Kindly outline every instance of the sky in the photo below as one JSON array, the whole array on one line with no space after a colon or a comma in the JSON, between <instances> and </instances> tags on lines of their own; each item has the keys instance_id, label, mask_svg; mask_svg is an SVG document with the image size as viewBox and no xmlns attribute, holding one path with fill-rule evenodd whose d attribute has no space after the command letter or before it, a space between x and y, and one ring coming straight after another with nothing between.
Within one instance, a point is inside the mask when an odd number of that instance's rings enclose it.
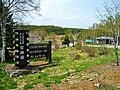
<instances>
[{"instance_id":1,"label":"sky","mask_svg":"<svg viewBox=\"0 0 120 90\"><path fill-rule=\"evenodd\" d=\"M41 12L40 10L41 16L37 16L39 15L32 14L32 19L31 17L27 17L29 18L29 24L34 25L52 25L64 27L77 28L88 28L92 26L94 22L95 23L99 21L99 19L97 17L97 10L101 10L102 9L104 4L107 1L105 0L41 0Z\"/></svg>"}]
</instances>

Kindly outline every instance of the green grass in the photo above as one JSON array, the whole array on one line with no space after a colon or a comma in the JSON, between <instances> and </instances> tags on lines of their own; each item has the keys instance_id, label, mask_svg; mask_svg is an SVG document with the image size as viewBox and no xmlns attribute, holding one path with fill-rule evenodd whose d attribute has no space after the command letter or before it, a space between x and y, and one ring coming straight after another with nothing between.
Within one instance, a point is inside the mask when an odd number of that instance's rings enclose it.
<instances>
[{"instance_id":1,"label":"green grass","mask_svg":"<svg viewBox=\"0 0 120 90\"><path fill-rule=\"evenodd\" d=\"M30 84L25 84L24 86L24 90L26 90L34 88L35 87Z\"/></svg>"},{"instance_id":2,"label":"green grass","mask_svg":"<svg viewBox=\"0 0 120 90\"><path fill-rule=\"evenodd\" d=\"M58 64L57 66L46 68L41 71L41 72L34 75L29 75L25 76L25 82L28 82L33 81L34 84L40 83L44 83L45 86L48 87L52 84L55 83L61 83L62 80L67 77L72 73L74 73L82 71L90 68L94 66L96 66L107 63L113 61L115 57L114 57L111 55L106 56L106 55L95 57L82 57L78 60L72 60L70 56L69 57L69 53L70 53L76 49L73 48L65 48L67 49L63 49L56 52L53 52L53 62L57 62Z\"/></svg>"},{"instance_id":3,"label":"green grass","mask_svg":"<svg viewBox=\"0 0 120 90\"><path fill-rule=\"evenodd\" d=\"M45 85L47 87L48 87L52 84L57 84L61 83L63 79L67 78L71 73L75 73L77 76L77 72L79 72L90 68L96 66L103 64L104 64L115 61L115 56L111 54L113 54L113 49L110 49L110 51L111 53L107 55L103 55L94 57L90 57L86 55L81 56L80 59L76 60L73 60L71 56L70 57L70 53L74 52L75 50L75 48L71 47L73 48L68 48L62 49L52 53L52 60L53 62L57 62L57 66L49 67L42 69L41 72L39 72L35 74L31 74L23 76L24 77L11 78L5 74L2 70L1 68L0 71L0 90L7 90L17 88L17 81L20 82L25 82L25 84L23 88L26 90L34 87L34 85L41 83ZM6 63L2 63L4 64L0 64L0 68L6 65ZM32 62L37 61L39 60L37 59L33 59Z\"/></svg>"},{"instance_id":4,"label":"green grass","mask_svg":"<svg viewBox=\"0 0 120 90\"><path fill-rule=\"evenodd\" d=\"M2 69L6 64L7 63L2 63L4 64L0 64L0 90L6 90L13 89L17 88L17 82L12 78L11 78L7 75L6 74Z\"/></svg>"}]
</instances>

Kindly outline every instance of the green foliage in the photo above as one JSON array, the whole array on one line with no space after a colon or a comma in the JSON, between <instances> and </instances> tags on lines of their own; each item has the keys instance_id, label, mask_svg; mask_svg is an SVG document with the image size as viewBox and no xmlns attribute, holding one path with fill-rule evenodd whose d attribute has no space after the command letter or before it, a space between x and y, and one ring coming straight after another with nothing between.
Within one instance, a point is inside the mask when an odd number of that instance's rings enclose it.
<instances>
[{"instance_id":1,"label":"green foliage","mask_svg":"<svg viewBox=\"0 0 120 90\"><path fill-rule=\"evenodd\" d=\"M7 21L8 25L7 23L5 27L6 27L6 47L13 47L13 36L14 32L13 31L15 22L13 20L13 14L8 14Z\"/></svg>"},{"instance_id":2,"label":"green foliage","mask_svg":"<svg viewBox=\"0 0 120 90\"><path fill-rule=\"evenodd\" d=\"M30 32L34 32L34 31L39 29L44 28L48 34L54 33L58 35L65 35L67 31L72 32L72 34L78 33L83 29L75 28L64 28L57 26L52 26L54 25L48 26L42 26L28 25L17 25L16 28L19 29L27 29L32 31Z\"/></svg>"},{"instance_id":3,"label":"green foliage","mask_svg":"<svg viewBox=\"0 0 120 90\"><path fill-rule=\"evenodd\" d=\"M77 40L84 40L89 39L93 39L94 35L94 30L86 29L84 30L82 30L82 31L78 33Z\"/></svg>"},{"instance_id":4,"label":"green foliage","mask_svg":"<svg viewBox=\"0 0 120 90\"><path fill-rule=\"evenodd\" d=\"M92 47L88 46L82 46L82 43L81 42L77 42L77 44L75 46L76 50L81 50L83 52L88 54L88 56L93 57L97 56L96 55L96 49Z\"/></svg>"},{"instance_id":5,"label":"green foliage","mask_svg":"<svg viewBox=\"0 0 120 90\"><path fill-rule=\"evenodd\" d=\"M0 67L0 79L1 77L0 82L0 90L6 90L13 89L17 88L17 82L15 81L13 80L15 79L11 78L7 75L6 74L1 68L3 67L1 65Z\"/></svg>"},{"instance_id":6,"label":"green foliage","mask_svg":"<svg viewBox=\"0 0 120 90\"><path fill-rule=\"evenodd\" d=\"M81 42L77 42L75 46L76 50L81 50L83 52L88 54L88 56L93 57L97 56L98 55L108 55L110 51L109 51L107 47L103 46L100 47L96 49L96 48L89 46L82 46L82 43Z\"/></svg>"},{"instance_id":7,"label":"green foliage","mask_svg":"<svg viewBox=\"0 0 120 90\"><path fill-rule=\"evenodd\" d=\"M81 50L82 48L82 43L78 41L75 45L76 50Z\"/></svg>"},{"instance_id":8,"label":"green foliage","mask_svg":"<svg viewBox=\"0 0 120 90\"><path fill-rule=\"evenodd\" d=\"M66 33L66 35L62 37L62 41L63 43L68 45L69 48L70 38Z\"/></svg>"},{"instance_id":9,"label":"green foliage","mask_svg":"<svg viewBox=\"0 0 120 90\"><path fill-rule=\"evenodd\" d=\"M14 82L10 82L8 86L9 89L13 89L17 88L17 82L13 81Z\"/></svg>"},{"instance_id":10,"label":"green foliage","mask_svg":"<svg viewBox=\"0 0 120 90\"><path fill-rule=\"evenodd\" d=\"M24 86L24 90L26 90L34 88L31 84L25 84Z\"/></svg>"},{"instance_id":11,"label":"green foliage","mask_svg":"<svg viewBox=\"0 0 120 90\"><path fill-rule=\"evenodd\" d=\"M7 30L5 30L6 32L5 31L6 37L5 36L6 39L6 47L12 47L13 45L13 31L15 22L13 20L13 12L12 14L8 7L7 8L1 0L0 5L0 13L3 13L1 14L0 15L1 22L0 23L3 23L0 25L0 48L2 45L2 33L1 32L3 32L1 26L1 25L5 24L4 28ZM2 25L2 27L3 27L3 26Z\"/></svg>"},{"instance_id":12,"label":"green foliage","mask_svg":"<svg viewBox=\"0 0 120 90\"><path fill-rule=\"evenodd\" d=\"M69 43L69 36L67 35L66 34L63 38L64 42Z\"/></svg>"},{"instance_id":13,"label":"green foliage","mask_svg":"<svg viewBox=\"0 0 120 90\"><path fill-rule=\"evenodd\" d=\"M83 40L82 39L82 31L78 33L77 37L77 41Z\"/></svg>"}]
</instances>

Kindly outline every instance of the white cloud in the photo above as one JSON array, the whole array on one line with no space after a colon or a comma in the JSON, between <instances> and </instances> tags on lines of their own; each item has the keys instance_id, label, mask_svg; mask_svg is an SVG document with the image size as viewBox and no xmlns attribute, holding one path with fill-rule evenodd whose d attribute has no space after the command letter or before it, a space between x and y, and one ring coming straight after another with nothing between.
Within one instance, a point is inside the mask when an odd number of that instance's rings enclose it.
<instances>
[{"instance_id":1,"label":"white cloud","mask_svg":"<svg viewBox=\"0 0 120 90\"><path fill-rule=\"evenodd\" d=\"M88 1L82 0L42 0L41 3L41 12L40 10L41 16L38 16L33 14L32 16L33 16L30 20L30 24L45 25L56 25L72 27L72 26L81 27L86 27L90 25L92 25L93 22L96 22L95 15L96 9L93 7L99 7L98 1L99 3L105 0L93 0L89 1L89 0Z\"/></svg>"}]
</instances>

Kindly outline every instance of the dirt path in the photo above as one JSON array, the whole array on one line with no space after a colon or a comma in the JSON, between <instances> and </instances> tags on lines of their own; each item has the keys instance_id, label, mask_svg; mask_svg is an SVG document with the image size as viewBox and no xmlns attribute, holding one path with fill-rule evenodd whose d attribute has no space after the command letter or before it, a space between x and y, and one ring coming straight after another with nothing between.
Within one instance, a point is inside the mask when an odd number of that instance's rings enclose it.
<instances>
[{"instance_id":1,"label":"dirt path","mask_svg":"<svg viewBox=\"0 0 120 90\"><path fill-rule=\"evenodd\" d=\"M73 74L70 75L66 80L66 81L59 85L52 85L50 88L50 90L120 90L120 66L116 66L115 63L109 63L111 64L107 64L94 67L88 70L77 73L77 76Z\"/></svg>"}]
</instances>

